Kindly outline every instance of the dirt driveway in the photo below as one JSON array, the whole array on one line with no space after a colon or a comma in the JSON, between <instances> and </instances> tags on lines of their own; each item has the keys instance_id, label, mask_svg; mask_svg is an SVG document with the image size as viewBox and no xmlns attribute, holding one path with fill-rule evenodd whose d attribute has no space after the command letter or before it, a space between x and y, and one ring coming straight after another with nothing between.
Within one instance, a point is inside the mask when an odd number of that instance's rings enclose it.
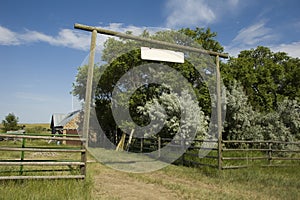
<instances>
[{"instance_id":1,"label":"dirt driveway","mask_svg":"<svg viewBox=\"0 0 300 200\"><path fill-rule=\"evenodd\" d=\"M138 179L135 177L140 175L138 174L133 174L122 172L117 171L103 166L99 166L97 170L98 174L94 176L94 182L93 197L96 199L114 199L135 200L146 199L144 200L151 199L178 199L178 196L171 190L156 184Z\"/></svg>"},{"instance_id":2,"label":"dirt driveway","mask_svg":"<svg viewBox=\"0 0 300 200\"><path fill-rule=\"evenodd\" d=\"M234 184L224 184L216 179L208 177L196 171L186 175L183 167L170 166L165 169L149 173L129 173L117 171L97 163L93 163L91 167L93 167L93 175L92 173L93 186L92 193L93 199L102 199L113 200L117 199L124 200L154 200L159 199L163 200L190 199L259 199L265 195L259 193L254 193L250 191L241 191L239 185Z\"/></svg>"}]
</instances>

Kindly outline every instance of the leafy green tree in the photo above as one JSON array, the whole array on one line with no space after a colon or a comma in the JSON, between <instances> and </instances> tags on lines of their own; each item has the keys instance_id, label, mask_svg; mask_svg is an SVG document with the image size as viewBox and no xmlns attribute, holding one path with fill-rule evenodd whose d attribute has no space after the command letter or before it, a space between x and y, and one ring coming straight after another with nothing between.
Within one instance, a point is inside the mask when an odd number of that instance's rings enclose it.
<instances>
[{"instance_id":1,"label":"leafy green tree","mask_svg":"<svg viewBox=\"0 0 300 200\"><path fill-rule=\"evenodd\" d=\"M300 60L289 57L286 53L281 52L275 53L271 52L269 48L260 46L255 49L241 51L237 58L231 58L227 63L223 63L221 69L223 80L227 87L235 80L241 83L245 90L246 94L249 98L250 103L254 109L263 112L270 112L274 110L278 107L278 103L282 101L286 97L293 99L299 96L300 92L299 83L300 79L299 75L300 71Z\"/></svg>"},{"instance_id":2,"label":"leafy green tree","mask_svg":"<svg viewBox=\"0 0 300 200\"><path fill-rule=\"evenodd\" d=\"M83 65L85 66L78 67L78 72L76 76L75 82L72 85L73 88L72 93L73 95L78 97L80 100L84 100L85 99L86 87L87 77L88 69L88 65ZM95 65L94 67L93 80L93 85L92 92L94 95L97 84L98 79L99 81L100 73L100 67L99 65Z\"/></svg>"},{"instance_id":3,"label":"leafy green tree","mask_svg":"<svg viewBox=\"0 0 300 200\"><path fill-rule=\"evenodd\" d=\"M19 129L18 122L19 121L18 117L16 117L13 113L9 113L2 122L3 129L5 132L8 131L12 131L17 130Z\"/></svg>"},{"instance_id":4,"label":"leafy green tree","mask_svg":"<svg viewBox=\"0 0 300 200\"><path fill-rule=\"evenodd\" d=\"M224 51L224 50L223 46L214 38L218 35L217 34L216 32L211 32L211 30L210 28L204 29L206 28L202 28L196 27L194 30L189 28L184 28L179 31L189 36L195 41L199 44L206 50L214 51L216 52L220 52L220 53Z\"/></svg>"}]
</instances>

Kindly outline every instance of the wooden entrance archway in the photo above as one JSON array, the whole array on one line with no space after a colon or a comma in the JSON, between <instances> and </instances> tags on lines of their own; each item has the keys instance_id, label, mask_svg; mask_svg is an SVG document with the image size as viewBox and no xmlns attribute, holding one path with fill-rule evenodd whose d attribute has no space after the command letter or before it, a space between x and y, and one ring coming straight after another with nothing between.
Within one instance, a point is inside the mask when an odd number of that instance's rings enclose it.
<instances>
[{"instance_id":1,"label":"wooden entrance archway","mask_svg":"<svg viewBox=\"0 0 300 200\"><path fill-rule=\"evenodd\" d=\"M80 29L86 31L92 32L90 49L90 53L88 67L88 74L86 88L85 101L84 112L83 131L83 135L86 140L86 145L88 145L88 136L90 120L90 115L92 92L92 88L93 72L95 55L96 39L97 33L106 35L115 36L121 38L128 39L160 45L171 48L179 50L183 50L202 54L206 54L211 56L215 56L216 68L216 82L217 104L217 110L218 144L218 169L222 170L222 119L221 96L221 82L219 60L221 58L229 58L228 54L220 53L187 46L179 45L161 41L149 39L127 34L91 26L76 23L74 26L75 29Z\"/></svg>"}]
</instances>

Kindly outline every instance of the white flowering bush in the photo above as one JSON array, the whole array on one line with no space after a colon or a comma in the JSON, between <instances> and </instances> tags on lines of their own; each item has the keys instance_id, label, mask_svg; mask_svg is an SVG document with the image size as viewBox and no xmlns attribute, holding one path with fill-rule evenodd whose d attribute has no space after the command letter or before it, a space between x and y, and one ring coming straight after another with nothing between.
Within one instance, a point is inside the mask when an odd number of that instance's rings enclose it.
<instances>
[{"instance_id":1,"label":"white flowering bush","mask_svg":"<svg viewBox=\"0 0 300 200\"><path fill-rule=\"evenodd\" d=\"M252 106L249 104L247 95L244 92L242 87L235 81L234 84L227 90L227 105L225 127L223 135L223 139L236 140L265 140L282 141L286 142L291 141L299 141L300 137L300 103L296 100L285 99L281 102L279 102L277 110L267 113L261 113L253 110ZM288 147L288 145L282 144L278 144L275 146L281 149Z\"/></svg>"},{"instance_id":2,"label":"white flowering bush","mask_svg":"<svg viewBox=\"0 0 300 200\"><path fill-rule=\"evenodd\" d=\"M178 131L182 134L178 136L182 139L191 138L194 133L193 131L196 131L196 139L201 139L205 137L208 133L208 126L207 117L205 117L204 113L198 105L198 103L193 100L191 96L187 91L184 91L179 95L172 93L162 93L159 98L155 98L145 104L145 106L139 106L137 111L150 118L152 120L160 121L164 123L165 131L158 133L162 136L174 137ZM175 138L176 139L181 139L179 138Z\"/></svg>"}]
</instances>

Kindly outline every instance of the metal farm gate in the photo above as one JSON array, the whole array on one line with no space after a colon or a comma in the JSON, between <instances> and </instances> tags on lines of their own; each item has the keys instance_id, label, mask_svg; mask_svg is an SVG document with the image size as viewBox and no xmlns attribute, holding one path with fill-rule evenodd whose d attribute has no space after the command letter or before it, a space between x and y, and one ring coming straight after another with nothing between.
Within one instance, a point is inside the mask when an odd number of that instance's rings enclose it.
<instances>
[{"instance_id":1,"label":"metal farm gate","mask_svg":"<svg viewBox=\"0 0 300 200\"><path fill-rule=\"evenodd\" d=\"M0 180L11 180L34 179L85 179L86 175L86 151L83 140L76 135L69 137L64 136L60 137L51 135L33 134L14 134L11 133L7 134L1 134L1 140L0 150L1 154L0 167ZM56 144L62 141L80 141L81 145L74 146L58 145ZM55 141L55 143L49 144L49 141Z\"/></svg>"}]
</instances>

